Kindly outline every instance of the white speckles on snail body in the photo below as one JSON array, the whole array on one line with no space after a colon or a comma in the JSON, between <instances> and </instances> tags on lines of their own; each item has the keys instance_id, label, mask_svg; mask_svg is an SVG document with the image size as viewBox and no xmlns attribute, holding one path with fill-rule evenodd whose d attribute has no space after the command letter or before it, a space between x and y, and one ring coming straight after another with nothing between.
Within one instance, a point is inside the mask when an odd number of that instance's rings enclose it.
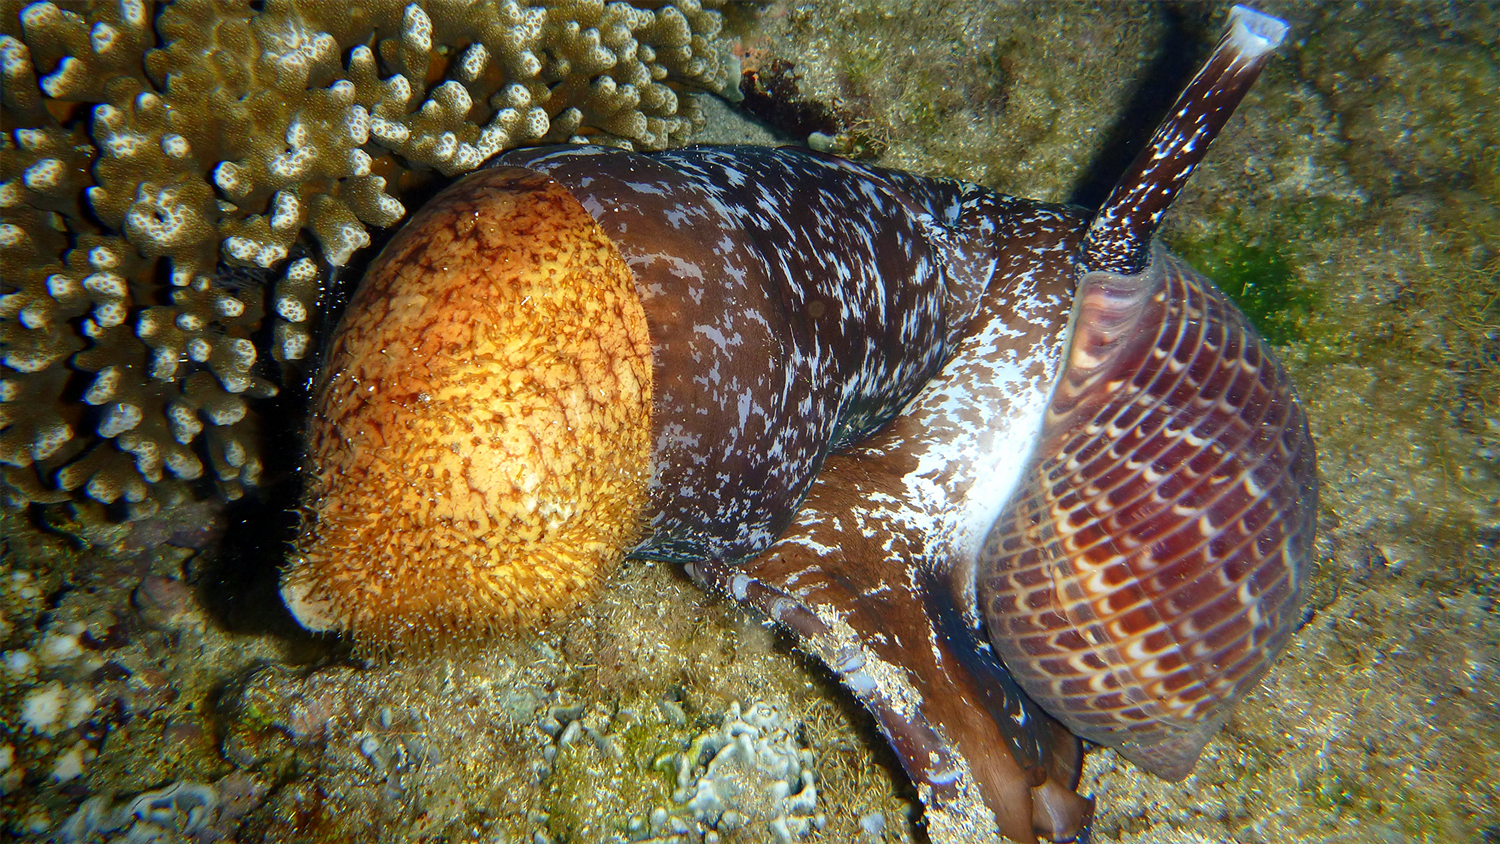
<instances>
[{"instance_id":1,"label":"white speckles on snail body","mask_svg":"<svg viewBox=\"0 0 1500 844\"><path fill-rule=\"evenodd\" d=\"M960 271L969 265L990 266L997 260L983 222L970 232L935 222L958 217L960 197L973 186L934 182L800 151L751 148L699 148L647 156L571 147L509 153L500 163L541 171L569 188L618 244L636 279L652 329L658 421L647 535L637 554L675 559L740 558L759 551L783 530L826 456L889 420L936 370L972 313L985 282Z\"/></svg>"}]
</instances>

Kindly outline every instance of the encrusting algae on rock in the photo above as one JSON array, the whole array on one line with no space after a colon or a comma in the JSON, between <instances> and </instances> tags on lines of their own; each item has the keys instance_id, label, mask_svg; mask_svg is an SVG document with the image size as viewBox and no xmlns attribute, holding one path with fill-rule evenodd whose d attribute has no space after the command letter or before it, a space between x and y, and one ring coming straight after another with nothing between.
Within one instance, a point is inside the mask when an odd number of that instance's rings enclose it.
<instances>
[{"instance_id":1,"label":"encrusting algae on rock","mask_svg":"<svg viewBox=\"0 0 1500 844\"><path fill-rule=\"evenodd\" d=\"M434 176L467 172L498 151L537 141L583 141L653 149L681 143L705 121L690 91L722 91L732 76L715 2L644 3L403 0L156 3L144 0L74 4L0 2L0 293L0 488L9 507L71 503L86 519L140 517L205 494L211 479L223 498L234 499L259 482L262 466L253 402L278 392L263 358L283 363L310 357L328 266L343 267L371 240L370 229L389 227L405 217L407 196Z\"/></svg>"},{"instance_id":2,"label":"encrusting algae on rock","mask_svg":"<svg viewBox=\"0 0 1500 844\"><path fill-rule=\"evenodd\" d=\"M350 631L357 640L396 644L412 634L456 639L577 603L588 595L639 536L651 451L652 358L645 314L624 259L581 204L557 183L531 171L496 167L456 183L416 215L373 264L335 337L315 404L303 534L284 580L283 594L297 619L309 629Z\"/></svg>"}]
</instances>

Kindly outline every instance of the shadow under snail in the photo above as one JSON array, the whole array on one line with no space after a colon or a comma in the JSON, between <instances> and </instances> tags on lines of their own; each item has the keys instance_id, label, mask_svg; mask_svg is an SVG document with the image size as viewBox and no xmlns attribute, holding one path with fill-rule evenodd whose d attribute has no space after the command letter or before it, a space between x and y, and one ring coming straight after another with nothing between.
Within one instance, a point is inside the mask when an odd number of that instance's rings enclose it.
<instances>
[{"instance_id":1,"label":"shadow under snail","mask_svg":"<svg viewBox=\"0 0 1500 844\"><path fill-rule=\"evenodd\" d=\"M681 562L698 582L762 610L823 661L872 713L917 787L933 841L1071 840L1087 827L1093 803L1076 793L1085 740L1113 747L1150 773L1177 780L1286 644L1299 618L1318 495L1312 441L1289 378L1244 315L1207 279L1152 241L1161 217L1286 32L1283 22L1237 6L1226 35L1098 213L1008 197L969 183L909 175L793 148L699 147L648 155L580 145L511 151L444 190L399 231L371 266L331 340L310 423L303 529L281 584L284 600L302 625L380 647L485 634L578 605L627 554Z\"/></svg>"}]
</instances>

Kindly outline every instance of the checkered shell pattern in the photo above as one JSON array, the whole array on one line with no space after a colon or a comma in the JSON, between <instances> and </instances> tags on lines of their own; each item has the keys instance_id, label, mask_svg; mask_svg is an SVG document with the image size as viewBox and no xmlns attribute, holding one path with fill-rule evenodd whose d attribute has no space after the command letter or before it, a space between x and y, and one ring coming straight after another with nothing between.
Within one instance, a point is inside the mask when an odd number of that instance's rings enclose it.
<instances>
[{"instance_id":1,"label":"checkered shell pattern","mask_svg":"<svg viewBox=\"0 0 1500 844\"><path fill-rule=\"evenodd\" d=\"M1153 283L1127 307L1133 320L1108 343L1085 323L1093 312L1121 310L1120 284L1133 278L1093 273L1082 281L1069 364L1056 388L1029 476L989 534L980 563L978 587L992 643L1023 688L1081 738L1115 748L1147 770L1172 780L1187 776L1205 742L1227 718L1235 702L1263 676L1300 621L1304 577L1310 556L1317 495L1312 442L1289 377L1242 313L1207 279L1160 250L1147 271Z\"/></svg>"}]
</instances>

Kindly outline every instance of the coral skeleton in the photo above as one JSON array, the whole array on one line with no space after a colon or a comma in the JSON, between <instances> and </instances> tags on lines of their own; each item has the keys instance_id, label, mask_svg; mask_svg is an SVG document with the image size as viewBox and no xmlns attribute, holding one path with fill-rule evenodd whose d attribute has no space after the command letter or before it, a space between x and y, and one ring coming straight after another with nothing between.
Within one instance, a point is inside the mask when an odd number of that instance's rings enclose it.
<instances>
[{"instance_id":1,"label":"coral skeleton","mask_svg":"<svg viewBox=\"0 0 1500 844\"><path fill-rule=\"evenodd\" d=\"M149 0L105 0L81 5L3 0L0 12L0 490L10 507L72 502L88 514L140 518L199 495L210 481L231 501L256 484L263 469L252 402L278 393L263 358L283 363L309 357L330 273L371 243L370 229L391 227L408 213L401 196L429 179L471 171L496 152L524 144L574 141L652 150L681 143L704 122L691 91L723 91L734 76L713 3L529 2L522 0L293 0L156 3Z\"/></svg>"},{"instance_id":2,"label":"coral skeleton","mask_svg":"<svg viewBox=\"0 0 1500 844\"><path fill-rule=\"evenodd\" d=\"M656 803L634 806L630 816L612 818L611 827L627 829L628 840L651 844L692 844L725 838L790 844L814 836L827 822L818 808L814 752L801 735L801 725L781 708L765 702L733 703L712 725L672 751L653 758L650 772L641 769L639 754L626 748L639 745L641 735L632 736L631 730L647 723L669 734L687 729L686 715L675 702L663 698L656 713L597 705L592 707L564 706L554 707L538 725L551 741L543 749L544 763L538 771L544 782L556 779L559 767L565 780L583 775L588 781L574 785L582 794L598 794L610 781L654 779L665 774L671 785ZM582 753L588 764L563 765L560 756ZM614 808L597 804L590 810L609 815ZM607 832L602 840L626 840Z\"/></svg>"},{"instance_id":3,"label":"coral skeleton","mask_svg":"<svg viewBox=\"0 0 1500 844\"><path fill-rule=\"evenodd\" d=\"M85 800L78 809L61 824L54 835L54 840L68 844L79 844L104 837L114 841L176 841L200 834L215 820L220 808L220 797L214 785L190 781L179 781L156 791L147 792L113 805L108 795L95 795Z\"/></svg>"}]
</instances>

